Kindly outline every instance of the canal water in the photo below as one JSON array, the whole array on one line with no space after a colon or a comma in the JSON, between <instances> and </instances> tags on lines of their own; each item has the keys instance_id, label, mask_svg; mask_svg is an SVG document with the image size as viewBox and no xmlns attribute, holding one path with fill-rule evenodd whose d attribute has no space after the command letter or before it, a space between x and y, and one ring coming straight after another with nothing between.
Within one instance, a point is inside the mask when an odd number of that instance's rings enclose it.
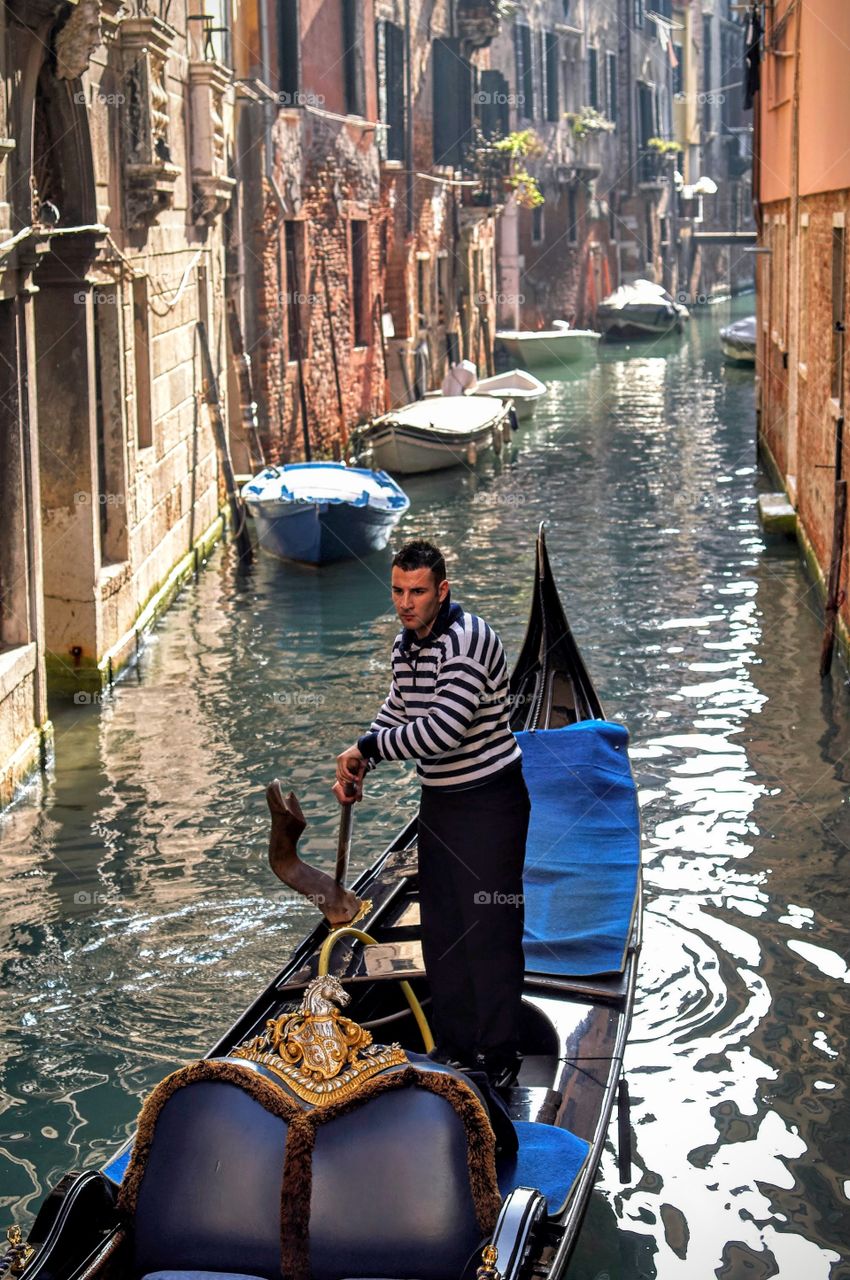
<instances>
[{"instance_id":1,"label":"canal water","mask_svg":"<svg viewBox=\"0 0 850 1280\"><path fill-rule=\"evenodd\" d=\"M647 904L639 993L627 1060L634 1138L633 1182L621 1186L611 1146L570 1273L571 1280L850 1278L850 1132L846 1064L850 1011L850 931L848 927L850 698L843 668L823 687L817 676L821 619L793 547L767 545L757 524L753 373L723 366L716 337L719 325L752 309L752 297L696 314L685 340L601 350L598 365L558 382L510 459L407 482L412 507L401 532L431 537L448 553L455 596L498 626L511 658L517 655L529 606L535 529L546 518L551 558L574 629L610 716L629 725L642 800ZM335 754L364 728L385 692L394 621L387 593L389 555L316 573L261 559L245 571L221 548L152 634L138 667L99 702L55 709L56 762L44 787L34 784L0 820L0 1015L0 1226L29 1221L46 1188L70 1167L97 1166L129 1132L144 1094L174 1066L204 1052L275 972L313 916L272 878L266 864L264 783L277 774L298 792L309 820L306 853L331 867L338 814L330 789ZM366 866L411 814L410 774L397 765L378 770L356 815L354 868Z\"/></svg>"}]
</instances>

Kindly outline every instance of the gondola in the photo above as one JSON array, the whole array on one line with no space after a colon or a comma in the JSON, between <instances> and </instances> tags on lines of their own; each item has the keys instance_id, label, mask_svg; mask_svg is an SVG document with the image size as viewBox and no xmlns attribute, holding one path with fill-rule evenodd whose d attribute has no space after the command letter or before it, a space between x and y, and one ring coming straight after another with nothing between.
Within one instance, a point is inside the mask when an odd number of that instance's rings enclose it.
<instances>
[{"instance_id":1,"label":"gondola","mask_svg":"<svg viewBox=\"0 0 850 1280\"><path fill-rule=\"evenodd\" d=\"M517 1156L498 1159L484 1105L468 1076L426 1058L428 991L419 942L415 818L352 886L366 913L353 927L332 930L324 920L299 944L279 974L201 1061L168 1077L145 1103L136 1136L101 1170L68 1174L42 1205L16 1271L28 1280L139 1280L143 1277L257 1277L261 1280L389 1280L556 1279L563 1276L582 1224L615 1104L620 1103L621 1164L628 1165L628 1111L621 1067L632 1013L641 929L639 821L625 728L607 721L560 604L541 529L537 544L534 593L526 636L511 679L512 722L522 746L533 811L525 876L526 960L520 1077L504 1095L520 1140ZM326 1066L334 1034L348 1046L336 1068Z\"/></svg>"}]
</instances>

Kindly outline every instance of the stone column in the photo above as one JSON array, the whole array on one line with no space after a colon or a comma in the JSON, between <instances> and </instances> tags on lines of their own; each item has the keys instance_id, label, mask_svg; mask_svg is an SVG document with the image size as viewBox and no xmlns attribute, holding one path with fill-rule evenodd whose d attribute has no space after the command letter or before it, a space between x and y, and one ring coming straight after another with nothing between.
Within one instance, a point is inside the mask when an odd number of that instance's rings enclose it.
<instances>
[{"instance_id":1,"label":"stone column","mask_svg":"<svg viewBox=\"0 0 850 1280\"><path fill-rule=\"evenodd\" d=\"M101 566L96 445L96 405L92 287L84 277L93 246L78 242L92 237L69 236L56 245L38 273L38 293L35 299L36 377L39 428L46 660L49 687L67 693L99 690L102 682L97 666L100 655L97 586Z\"/></svg>"}]
</instances>

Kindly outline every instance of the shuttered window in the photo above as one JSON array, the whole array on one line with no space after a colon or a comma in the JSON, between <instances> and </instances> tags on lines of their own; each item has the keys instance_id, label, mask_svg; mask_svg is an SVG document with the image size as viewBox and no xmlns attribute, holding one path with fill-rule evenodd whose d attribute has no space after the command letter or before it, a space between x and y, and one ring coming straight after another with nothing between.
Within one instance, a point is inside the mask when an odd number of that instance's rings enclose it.
<instances>
[{"instance_id":1,"label":"shuttered window","mask_svg":"<svg viewBox=\"0 0 850 1280\"><path fill-rule=\"evenodd\" d=\"M558 36L555 32L547 31L545 35L546 106L546 119L551 122L557 122L560 116L559 89L559 43Z\"/></svg>"},{"instance_id":2,"label":"shuttered window","mask_svg":"<svg viewBox=\"0 0 850 1280\"><path fill-rule=\"evenodd\" d=\"M515 57L517 104L519 117L525 119L534 119L534 96L531 33L530 27L515 22L513 29Z\"/></svg>"},{"instance_id":3,"label":"shuttered window","mask_svg":"<svg viewBox=\"0 0 850 1280\"><path fill-rule=\"evenodd\" d=\"M608 117L612 122L616 122L618 118L618 94L617 71L617 55L609 52L606 56L608 101L607 112Z\"/></svg>"},{"instance_id":4,"label":"shuttered window","mask_svg":"<svg viewBox=\"0 0 850 1280\"><path fill-rule=\"evenodd\" d=\"M598 111L600 107L599 94L598 67L598 54L596 48L588 47L588 97L589 105Z\"/></svg>"},{"instance_id":5,"label":"shuttered window","mask_svg":"<svg viewBox=\"0 0 850 1280\"><path fill-rule=\"evenodd\" d=\"M460 55L460 41L456 38L440 38L433 41L433 142L435 164L459 167L472 140L472 65Z\"/></svg>"},{"instance_id":6,"label":"shuttered window","mask_svg":"<svg viewBox=\"0 0 850 1280\"><path fill-rule=\"evenodd\" d=\"M405 99L404 31L400 26L388 21L378 21L376 25L376 40L379 118L387 127L380 130L379 145L383 158L399 162L404 159Z\"/></svg>"},{"instance_id":7,"label":"shuttered window","mask_svg":"<svg viewBox=\"0 0 850 1280\"><path fill-rule=\"evenodd\" d=\"M343 52L343 78L346 113L361 116L365 114L365 92L363 68L363 48L362 27L359 0L341 0L342 8Z\"/></svg>"}]
</instances>

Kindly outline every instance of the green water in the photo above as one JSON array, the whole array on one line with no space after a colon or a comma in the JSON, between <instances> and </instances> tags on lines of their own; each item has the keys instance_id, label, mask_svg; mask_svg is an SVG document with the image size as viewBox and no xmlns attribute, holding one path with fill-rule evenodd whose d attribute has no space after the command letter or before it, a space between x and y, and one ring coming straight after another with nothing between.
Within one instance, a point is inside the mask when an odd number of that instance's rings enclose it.
<instances>
[{"instance_id":1,"label":"green water","mask_svg":"<svg viewBox=\"0 0 850 1280\"><path fill-rule=\"evenodd\" d=\"M647 908L639 996L626 1064L633 1101L634 1181L623 1188L609 1148L570 1279L850 1278L850 1133L845 1064L850 1017L850 933L846 918L850 701L843 668L824 689L816 678L821 624L816 599L793 551L766 546L756 521L753 376L721 362L716 329L754 306L745 298L696 315L684 341L602 350L597 365L553 384L544 409L519 433L513 458L405 483L413 506L400 531L437 540L448 554L455 597L498 627L512 659L525 631L536 524L546 518L551 558L575 632L610 716L629 724L643 807ZM386 690L394 622L387 591L388 555L315 573L261 558L246 572L221 549L152 634L140 663L99 705L56 709L56 766L0 819L2 1010L0 1185L2 1223L28 1223L46 1188L70 1167L97 1166L131 1130L142 1097L172 1067L207 1050L277 968L314 917L269 876L263 784L276 774L297 790L309 819L306 854L332 865L337 817L331 791L333 757L366 725ZM354 869L365 866L409 817L414 793L408 771L398 766L378 770L356 815Z\"/></svg>"}]
</instances>

